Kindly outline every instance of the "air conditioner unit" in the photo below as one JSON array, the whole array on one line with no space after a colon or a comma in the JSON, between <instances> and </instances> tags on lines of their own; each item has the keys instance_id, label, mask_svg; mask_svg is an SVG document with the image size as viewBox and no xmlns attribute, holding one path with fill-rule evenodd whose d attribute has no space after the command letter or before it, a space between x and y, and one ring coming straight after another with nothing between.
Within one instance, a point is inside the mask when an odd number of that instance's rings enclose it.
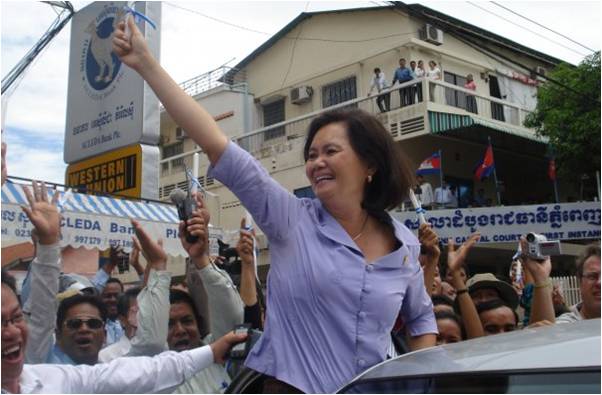
<instances>
[{"instance_id":1,"label":"air conditioner unit","mask_svg":"<svg viewBox=\"0 0 602 395\"><path fill-rule=\"evenodd\" d=\"M307 102L311 100L311 97L313 93L313 89L309 86L302 86L295 88L290 91L291 101L294 104L302 104Z\"/></svg>"},{"instance_id":2,"label":"air conditioner unit","mask_svg":"<svg viewBox=\"0 0 602 395\"><path fill-rule=\"evenodd\" d=\"M420 38L423 40L436 45L443 45L443 31L437 28L430 24L425 24L424 28L420 32Z\"/></svg>"},{"instance_id":3,"label":"air conditioner unit","mask_svg":"<svg viewBox=\"0 0 602 395\"><path fill-rule=\"evenodd\" d=\"M188 137L186 132L180 127L177 127L176 130L176 139L179 140L183 140Z\"/></svg>"}]
</instances>

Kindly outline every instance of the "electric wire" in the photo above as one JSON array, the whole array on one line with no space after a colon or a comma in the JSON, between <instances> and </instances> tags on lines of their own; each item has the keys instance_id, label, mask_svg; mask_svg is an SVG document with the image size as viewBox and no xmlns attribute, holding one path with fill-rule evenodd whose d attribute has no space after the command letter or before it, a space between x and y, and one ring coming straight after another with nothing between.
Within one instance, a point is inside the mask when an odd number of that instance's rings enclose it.
<instances>
[{"instance_id":1,"label":"electric wire","mask_svg":"<svg viewBox=\"0 0 602 395\"><path fill-rule=\"evenodd\" d=\"M523 16L523 15L508 8L494 1L491 1L491 3L516 15L526 20L539 26L560 36L586 49L592 52L597 52L597 51L586 46L574 40L567 36L553 30L553 29L549 28L544 25L537 22L527 17Z\"/></svg>"},{"instance_id":2,"label":"electric wire","mask_svg":"<svg viewBox=\"0 0 602 395\"><path fill-rule=\"evenodd\" d=\"M555 44L573 52L584 57L588 55L578 51L552 39L537 32L527 28L513 21L484 8L468 0L467 3L486 12L499 18L518 27L538 36L547 40Z\"/></svg>"}]
</instances>

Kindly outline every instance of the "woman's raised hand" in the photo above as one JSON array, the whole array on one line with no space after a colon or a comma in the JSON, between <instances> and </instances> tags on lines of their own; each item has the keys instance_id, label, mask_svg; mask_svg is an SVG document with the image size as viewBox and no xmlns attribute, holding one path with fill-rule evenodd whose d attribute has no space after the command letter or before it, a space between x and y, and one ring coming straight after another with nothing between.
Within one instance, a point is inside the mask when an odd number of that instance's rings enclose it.
<instances>
[{"instance_id":1,"label":"woman's raised hand","mask_svg":"<svg viewBox=\"0 0 602 395\"><path fill-rule=\"evenodd\" d=\"M127 17L125 21L121 21L117 26L113 34L113 38L112 42L114 51L123 63L130 67L138 72L151 61L154 59L150 51L143 35L138 28L133 17ZM130 33L126 34L126 22Z\"/></svg>"}]
</instances>

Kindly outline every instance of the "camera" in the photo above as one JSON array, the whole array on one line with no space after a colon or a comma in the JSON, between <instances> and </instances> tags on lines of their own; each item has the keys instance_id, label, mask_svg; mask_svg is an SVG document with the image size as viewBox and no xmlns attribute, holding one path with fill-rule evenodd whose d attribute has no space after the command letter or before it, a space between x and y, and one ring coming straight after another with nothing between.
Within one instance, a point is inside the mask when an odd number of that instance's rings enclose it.
<instances>
[{"instance_id":1,"label":"camera","mask_svg":"<svg viewBox=\"0 0 602 395\"><path fill-rule=\"evenodd\" d=\"M561 249L559 240L549 240L543 235L538 234L531 232L526 235L527 245L527 249L526 254L529 258L537 260L545 260L547 256L561 255Z\"/></svg>"},{"instance_id":2,"label":"camera","mask_svg":"<svg viewBox=\"0 0 602 395\"><path fill-rule=\"evenodd\" d=\"M234 334L247 334L248 336L246 340L233 346L229 353L229 359L244 359L247 355L250 350L251 346L251 326L248 324L243 324L241 325L237 325L234 329Z\"/></svg>"}]
</instances>

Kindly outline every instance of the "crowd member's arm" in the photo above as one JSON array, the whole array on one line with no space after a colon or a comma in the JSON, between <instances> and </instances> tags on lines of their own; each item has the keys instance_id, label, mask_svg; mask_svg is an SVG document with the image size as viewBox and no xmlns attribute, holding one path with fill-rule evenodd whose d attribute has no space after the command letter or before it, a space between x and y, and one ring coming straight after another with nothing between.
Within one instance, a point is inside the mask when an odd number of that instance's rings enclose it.
<instances>
[{"instance_id":1,"label":"crowd member's arm","mask_svg":"<svg viewBox=\"0 0 602 395\"><path fill-rule=\"evenodd\" d=\"M530 313L529 324L533 324L542 321L555 322L555 315L552 298L552 294L553 286L550 278L550 274L552 266L550 257L546 257L544 261L539 261L529 258L526 254L522 254L520 258L523 264L533 278L533 287L534 287ZM521 236L521 251L527 251L527 241Z\"/></svg>"},{"instance_id":2,"label":"crowd member's arm","mask_svg":"<svg viewBox=\"0 0 602 395\"><path fill-rule=\"evenodd\" d=\"M145 285L145 269L140 262L140 256L141 248L139 244L135 238L136 241L133 242L132 250L130 252L128 261L131 266L135 269L141 283Z\"/></svg>"},{"instance_id":3,"label":"crowd member's arm","mask_svg":"<svg viewBox=\"0 0 602 395\"><path fill-rule=\"evenodd\" d=\"M209 245L209 235L208 230L209 214L199 193L197 196L197 209L193 212L193 217L188 220L186 225L181 221L180 228L180 238L182 245L189 255L191 261L195 266L197 271L200 276L207 294L207 298L211 320L210 330L215 339L230 331L234 326L243 323L243 304L236 288L229 275L210 262L208 257ZM184 229L190 234L198 237L198 241L191 244L186 239ZM190 294L196 293L191 286L189 283Z\"/></svg>"},{"instance_id":4,"label":"crowd member's arm","mask_svg":"<svg viewBox=\"0 0 602 395\"><path fill-rule=\"evenodd\" d=\"M425 289L423 272L418 263L416 263L416 270L409 282L401 309L401 315L406 327L407 341L408 346L412 351L423 348L434 346L436 342L437 327L434 315L432 302Z\"/></svg>"},{"instance_id":5,"label":"crowd member's arm","mask_svg":"<svg viewBox=\"0 0 602 395\"><path fill-rule=\"evenodd\" d=\"M46 376L49 381L57 382L57 377L62 377L62 393L170 393L187 380L202 370L216 363L223 363L227 352L233 345L245 340L246 334L235 334L231 332L209 345L181 352L167 351L153 357L132 357L118 358L105 364L71 366L67 365L43 365L36 367L35 372L42 382Z\"/></svg>"},{"instance_id":6,"label":"crowd member's arm","mask_svg":"<svg viewBox=\"0 0 602 395\"><path fill-rule=\"evenodd\" d=\"M244 322L250 324L253 329L262 329L261 316L261 309L257 295L257 287L254 256L254 247L255 230L253 229L250 231L246 230L246 221L244 217L241 221L240 236L236 248L238 254L241 260L240 296L244 304Z\"/></svg>"},{"instance_id":7,"label":"crowd member's arm","mask_svg":"<svg viewBox=\"0 0 602 395\"><path fill-rule=\"evenodd\" d=\"M136 234L134 244L139 246L142 253L147 261L147 268L150 268L146 284L137 297L138 306L136 335L131 339L131 349L128 355L155 355L165 350L167 337L170 306L169 299L169 291L171 275L167 270L167 255L163 249L161 240L154 242L136 220L131 220Z\"/></svg>"},{"instance_id":8,"label":"crowd member's arm","mask_svg":"<svg viewBox=\"0 0 602 395\"><path fill-rule=\"evenodd\" d=\"M432 285L434 281L437 266L439 262L440 253L439 244L438 246L439 240L437 235L429 224L421 224L419 228L418 235L419 241L421 245L421 253L419 258L424 274L424 281L427 294L431 296L433 288Z\"/></svg>"},{"instance_id":9,"label":"crowd member's arm","mask_svg":"<svg viewBox=\"0 0 602 395\"><path fill-rule=\"evenodd\" d=\"M132 18L128 18L127 23L131 34L128 39L125 30L125 22L120 23L114 33L113 44L113 50L119 57L121 61L139 73L150 86L175 122L186 131L189 137L198 144L207 155L212 165L217 162L228 143L228 139L218 126L214 118L195 101L192 97L185 93L161 66L150 52L144 37L140 32Z\"/></svg>"},{"instance_id":10,"label":"crowd member's arm","mask_svg":"<svg viewBox=\"0 0 602 395\"><path fill-rule=\"evenodd\" d=\"M50 203L45 184L32 181L33 196L29 188L24 187L25 194L29 203L29 207L23 206L22 208L33 225L37 236L36 256L31 265L30 280L30 294L23 308L25 315L28 319L29 336L25 353L26 363L41 363L45 362L52 347L58 302L56 298L59 288L59 279L61 267L59 240L60 236L60 214L56 205L59 194L56 190Z\"/></svg>"},{"instance_id":11,"label":"crowd member's arm","mask_svg":"<svg viewBox=\"0 0 602 395\"><path fill-rule=\"evenodd\" d=\"M480 237L480 233L473 233L456 251L454 242L451 237L448 241L448 270L452 275L452 280L451 284L456 290L456 297L465 329L467 338L468 339L484 336L484 331L475 306L468 292L468 290L461 276L460 270L464 264L468 252Z\"/></svg>"},{"instance_id":12,"label":"crowd member's arm","mask_svg":"<svg viewBox=\"0 0 602 395\"><path fill-rule=\"evenodd\" d=\"M102 265L102 267L96 272L91 281L94 286L100 295L103 291L105 286L113 271L117 264L117 258L114 252L114 248L111 247L110 257L109 261Z\"/></svg>"}]
</instances>

